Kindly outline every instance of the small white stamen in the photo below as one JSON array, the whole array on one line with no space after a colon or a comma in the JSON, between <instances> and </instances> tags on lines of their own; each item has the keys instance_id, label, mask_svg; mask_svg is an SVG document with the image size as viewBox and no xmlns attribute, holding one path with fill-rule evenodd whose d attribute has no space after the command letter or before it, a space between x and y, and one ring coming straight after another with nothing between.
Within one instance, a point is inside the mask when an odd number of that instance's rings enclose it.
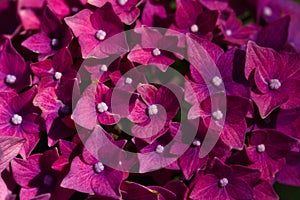
<instances>
[{"instance_id":1,"label":"small white stamen","mask_svg":"<svg viewBox=\"0 0 300 200\"><path fill-rule=\"evenodd\" d=\"M272 79L269 81L269 85L271 89L275 89L276 90L280 88L281 86L281 82L277 79Z\"/></svg>"},{"instance_id":2,"label":"small white stamen","mask_svg":"<svg viewBox=\"0 0 300 200\"><path fill-rule=\"evenodd\" d=\"M51 186L53 184L54 180L53 176L49 175L45 175L43 181L43 183L47 186Z\"/></svg>"},{"instance_id":3,"label":"small white stamen","mask_svg":"<svg viewBox=\"0 0 300 200\"><path fill-rule=\"evenodd\" d=\"M100 40L104 40L106 36L106 32L102 30L98 30L96 33L96 38Z\"/></svg>"},{"instance_id":4,"label":"small white stamen","mask_svg":"<svg viewBox=\"0 0 300 200\"><path fill-rule=\"evenodd\" d=\"M7 74L5 79L6 83L10 84L14 84L16 81L16 76L8 74L8 76Z\"/></svg>"},{"instance_id":5,"label":"small white stamen","mask_svg":"<svg viewBox=\"0 0 300 200\"><path fill-rule=\"evenodd\" d=\"M103 171L104 170L104 166L103 163L99 162L95 164L94 165L94 171L95 169L96 173L99 173Z\"/></svg>"},{"instance_id":6,"label":"small white stamen","mask_svg":"<svg viewBox=\"0 0 300 200\"><path fill-rule=\"evenodd\" d=\"M214 76L212 80L213 85L217 87L219 87L223 82L221 78L217 76Z\"/></svg>"},{"instance_id":7,"label":"small white stamen","mask_svg":"<svg viewBox=\"0 0 300 200\"><path fill-rule=\"evenodd\" d=\"M117 163L121 166L123 164L122 161L120 161Z\"/></svg>"},{"instance_id":8,"label":"small white stamen","mask_svg":"<svg viewBox=\"0 0 300 200\"><path fill-rule=\"evenodd\" d=\"M269 17L272 16L273 12L272 14L272 9L270 7L266 6L265 8L264 6L263 13L264 15Z\"/></svg>"},{"instance_id":9,"label":"small white stamen","mask_svg":"<svg viewBox=\"0 0 300 200\"><path fill-rule=\"evenodd\" d=\"M98 104L97 107L98 111L101 113L106 112L108 109L108 107L106 103L102 102Z\"/></svg>"},{"instance_id":10,"label":"small white stamen","mask_svg":"<svg viewBox=\"0 0 300 200\"><path fill-rule=\"evenodd\" d=\"M212 114L212 116L215 120L219 120L223 118L223 114L220 110L216 110L218 111L214 111Z\"/></svg>"},{"instance_id":11,"label":"small white stamen","mask_svg":"<svg viewBox=\"0 0 300 200\"><path fill-rule=\"evenodd\" d=\"M163 153L164 149L165 148L161 145L158 145L156 148L156 152L159 153Z\"/></svg>"},{"instance_id":12,"label":"small white stamen","mask_svg":"<svg viewBox=\"0 0 300 200\"><path fill-rule=\"evenodd\" d=\"M132 84L133 81L132 78L128 77L125 79L125 83L128 84Z\"/></svg>"},{"instance_id":13,"label":"small white stamen","mask_svg":"<svg viewBox=\"0 0 300 200\"><path fill-rule=\"evenodd\" d=\"M71 12L74 13L78 12L79 10L79 8L74 6L71 8Z\"/></svg>"},{"instance_id":14,"label":"small white stamen","mask_svg":"<svg viewBox=\"0 0 300 200\"><path fill-rule=\"evenodd\" d=\"M225 31L225 33L227 36L231 36L232 35L232 31L229 29Z\"/></svg>"},{"instance_id":15,"label":"small white stamen","mask_svg":"<svg viewBox=\"0 0 300 200\"><path fill-rule=\"evenodd\" d=\"M56 71L54 76L56 80L60 80L62 76L62 73L58 72L57 73Z\"/></svg>"},{"instance_id":16,"label":"small white stamen","mask_svg":"<svg viewBox=\"0 0 300 200\"><path fill-rule=\"evenodd\" d=\"M53 38L51 41L51 46L54 47L58 46L59 42L60 41L56 38Z\"/></svg>"},{"instance_id":17,"label":"small white stamen","mask_svg":"<svg viewBox=\"0 0 300 200\"><path fill-rule=\"evenodd\" d=\"M198 146L198 148L201 144L202 143L198 140L194 140L193 143L194 146Z\"/></svg>"},{"instance_id":18,"label":"small white stamen","mask_svg":"<svg viewBox=\"0 0 300 200\"><path fill-rule=\"evenodd\" d=\"M150 105L148 108L148 111L149 115L154 115L158 114L158 109L157 105L153 104L154 105Z\"/></svg>"},{"instance_id":19,"label":"small white stamen","mask_svg":"<svg viewBox=\"0 0 300 200\"><path fill-rule=\"evenodd\" d=\"M261 144L257 145L257 150L260 154L261 153L265 151L265 145L264 144Z\"/></svg>"},{"instance_id":20,"label":"small white stamen","mask_svg":"<svg viewBox=\"0 0 300 200\"><path fill-rule=\"evenodd\" d=\"M161 51L157 48L155 48L152 52L154 56L158 56L161 55Z\"/></svg>"},{"instance_id":21,"label":"small white stamen","mask_svg":"<svg viewBox=\"0 0 300 200\"><path fill-rule=\"evenodd\" d=\"M225 187L228 183L228 179L226 178L222 178L222 180L221 178L219 182L221 187Z\"/></svg>"},{"instance_id":22,"label":"small white stamen","mask_svg":"<svg viewBox=\"0 0 300 200\"><path fill-rule=\"evenodd\" d=\"M20 125L22 122L22 117L20 115L16 114L15 113L11 119L12 123L15 125Z\"/></svg>"},{"instance_id":23,"label":"small white stamen","mask_svg":"<svg viewBox=\"0 0 300 200\"><path fill-rule=\"evenodd\" d=\"M102 72L106 72L108 70L107 65L103 64L104 65L101 65L100 69Z\"/></svg>"},{"instance_id":24,"label":"small white stamen","mask_svg":"<svg viewBox=\"0 0 300 200\"><path fill-rule=\"evenodd\" d=\"M190 27L191 32L195 33L199 31L199 27L195 24Z\"/></svg>"},{"instance_id":25,"label":"small white stamen","mask_svg":"<svg viewBox=\"0 0 300 200\"><path fill-rule=\"evenodd\" d=\"M129 0L117 0L117 1L120 6L124 6L128 1Z\"/></svg>"}]
</instances>

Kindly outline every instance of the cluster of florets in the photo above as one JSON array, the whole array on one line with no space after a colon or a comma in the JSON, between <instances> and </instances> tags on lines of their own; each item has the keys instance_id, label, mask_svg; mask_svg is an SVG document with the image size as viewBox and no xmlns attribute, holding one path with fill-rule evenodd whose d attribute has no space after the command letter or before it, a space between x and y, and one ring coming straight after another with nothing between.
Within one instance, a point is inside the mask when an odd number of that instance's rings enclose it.
<instances>
[{"instance_id":1,"label":"cluster of florets","mask_svg":"<svg viewBox=\"0 0 300 200\"><path fill-rule=\"evenodd\" d=\"M52 0L2 0L0 4L0 173L0 199L49 199L53 200L80 199L168 200L247 199L280 199L272 187L275 182L300 187L300 31L300 5L290 0L257 1L221 0ZM147 79L147 75L137 68L141 65L155 67L163 73L171 69L177 70L184 78L185 84L156 84ZM129 169L127 160L121 160L113 149L105 147L103 137L118 149L135 153L134 170L120 170L122 166ZM130 123L130 135L119 125L125 120ZM103 156L108 156L117 161L116 168L106 162ZM213 147L205 155L200 152L209 145ZM214 139L207 137L208 132L215 133ZM92 152L87 147L85 141L97 152ZM87 63L88 59L97 59L95 63ZM187 140L192 132L196 133L191 140ZM130 35L122 33L133 29ZM161 27L163 31L150 28ZM179 159L171 159L180 154ZM216 144L208 144L214 140Z\"/></svg>"}]
</instances>

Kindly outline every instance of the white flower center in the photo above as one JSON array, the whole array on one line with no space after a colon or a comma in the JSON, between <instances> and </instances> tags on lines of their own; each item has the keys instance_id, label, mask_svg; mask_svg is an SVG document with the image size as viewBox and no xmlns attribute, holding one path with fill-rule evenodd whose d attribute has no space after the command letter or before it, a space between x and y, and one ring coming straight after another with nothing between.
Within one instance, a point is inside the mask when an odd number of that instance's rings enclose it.
<instances>
[{"instance_id":1,"label":"white flower center","mask_svg":"<svg viewBox=\"0 0 300 200\"><path fill-rule=\"evenodd\" d=\"M96 38L102 41L103 40L104 40L106 36L106 32L102 30L98 30L96 33Z\"/></svg>"},{"instance_id":2,"label":"white flower center","mask_svg":"<svg viewBox=\"0 0 300 200\"><path fill-rule=\"evenodd\" d=\"M102 162L97 162L99 163L94 164L94 169L96 173L99 173L103 171L104 170L104 166Z\"/></svg>"},{"instance_id":3,"label":"white flower center","mask_svg":"<svg viewBox=\"0 0 300 200\"><path fill-rule=\"evenodd\" d=\"M221 187L225 187L228 183L228 179L227 178L223 178L219 180L220 185Z\"/></svg>"},{"instance_id":4,"label":"white flower center","mask_svg":"<svg viewBox=\"0 0 300 200\"><path fill-rule=\"evenodd\" d=\"M22 123L22 117L20 115L16 114L14 114L12 118L11 119L11 120L14 125L18 125Z\"/></svg>"},{"instance_id":5,"label":"white flower center","mask_svg":"<svg viewBox=\"0 0 300 200\"><path fill-rule=\"evenodd\" d=\"M272 79L269 81L269 85L271 89L275 89L276 90L280 88L281 86L281 82L277 79Z\"/></svg>"},{"instance_id":6,"label":"white flower center","mask_svg":"<svg viewBox=\"0 0 300 200\"><path fill-rule=\"evenodd\" d=\"M97 107L98 111L101 113L102 113L108 110L108 107L106 103L102 102L98 104Z\"/></svg>"},{"instance_id":7,"label":"white flower center","mask_svg":"<svg viewBox=\"0 0 300 200\"><path fill-rule=\"evenodd\" d=\"M161 55L161 51L157 48L155 48L152 52L154 56L158 56Z\"/></svg>"},{"instance_id":8,"label":"white flower center","mask_svg":"<svg viewBox=\"0 0 300 200\"><path fill-rule=\"evenodd\" d=\"M156 148L156 152L159 153L163 153L164 149L165 148L161 145L158 145Z\"/></svg>"},{"instance_id":9,"label":"white flower center","mask_svg":"<svg viewBox=\"0 0 300 200\"><path fill-rule=\"evenodd\" d=\"M8 76L7 74L5 79L6 83L10 84L14 84L16 81L16 76L8 74Z\"/></svg>"},{"instance_id":10,"label":"white flower center","mask_svg":"<svg viewBox=\"0 0 300 200\"><path fill-rule=\"evenodd\" d=\"M232 30L229 29L225 31L225 33L227 36L231 36L232 34Z\"/></svg>"},{"instance_id":11,"label":"white flower center","mask_svg":"<svg viewBox=\"0 0 300 200\"><path fill-rule=\"evenodd\" d=\"M79 8L74 6L71 8L71 12L74 13L78 12L79 10Z\"/></svg>"},{"instance_id":12,"label":"white flower center","mask_svg":"<svg viewBox=\"0 0 300 200\"><path fill-rule=\"evenodd\" d=\"M270 7L266 6L265 8L264 6L263 13L264 15L269 17L272 16L273 12L272 14L272 9Z\"/></svg>"},{"instance_id":13,"label":"white flower center","mask_svg":"<svg viewBox=\"0 0 300 200\"><path fill-rule=\"evenodd\" d=\"M193 145L199 147L201 144L202 143L198 140L194 140L193 143Z\"/></svg>"},{"instance_id":14,"label":"white flower center","mask_svg":"<svg viewBox=\"0 0 300 200\"><path fill-rule=\"evenodd\" d=\"M128 1L129 0L117 0L117 1L120 6L124 6Z\"/></svg>"},{"instance_id":15,"label":"white flower center","mask_svg":"<svg viewBox=\"0 0 300 200\"><path fill-rule=\"evenodd\" d=\"M199 31L199 27L195 24L190 27L191 32L195 33Z\"/></svg>"},{"instance_id":16,"label":"white flower center","mask_svg":"<svg viewBox=\"0 0 300 200\"><path fill-rule=\"evenodd\" d=\"M132 78L128 77L125 79L125 83L128 84L132 84L133 81Z\"/></svg>"},{"instance_id":17,"label":"white flower center","mask_svg":"<svg viewBox=\"0 0 300 200\"><path fill-rule=\"evenodd\" d=\"M257 150L260 154L261 153L265 151L265 145L264 144L261 144L257 145Z\"/></svg>"},{"instance_id":18,"label":"white flower center","mask_svg":"<svg viewBox=\"0 0 300 200\"><path fill-rule=\"evenodd\" d=\"M107 65L103 64L104 65L101 65L100 69L102 72L106 72L108 70Z\"/></svg>"},{"instance_id":19,"label":"white flower center","mask_svg":"<svg viewBox=\"0 0 300 200\"><path fill-rule=\"evenodd\" d=\"M43 181L43 183L47 186L51 186L53 184L54 180L53 176L49 175L45 175Z\"/></svg>"},{"instance_id":20,"label":"white flower center","mask_svg":"<svg viewBox=\"0 0 300 200\"><path fill-rule=\"evenodd\" d=\"M214 76L212 80L213 85L217 87L219 87L223 82L221 78L217 76Z\"/></svg>"},{"instance_id":21,"label":"white flower center","mask_svg":"<svg viewBox=\"0 0 300 200\"><path fill-rule=\"evenodd\" d=\"M56 80L60 80L62 76L62 73L58 72L57 73L56 71L54 76Z\"/></svg>"},{"instance_id":22,"label":"white flower center","mask_svg":"<svg viewBox=\"0 0 300 200\"><path fill-rule=\"evenodd\" d=\"M223 118L223 114L220 110L216 110L218 111L214 111L212 114L212 116L215 120L219 120Z\"/></svg>"},{"instance_id":23,"label":"white flower center","mask_svg":"<svg viewBox=\"0 0 300 200\"><path fill-rule=\"evenodd\" d=\"M56 38L53 38L51 41L51 46L54 47L58 46L59 42L60 41Z\"/></svg>"},{"instance_id":24,"label":"white flower center","mask_svg":"<svg viewBox=\"0 0 300 200\"><path fill-rule=\"evenodd\" d=\"M157 105L153 104L154 105L150 105L148 108L148 111L149 115L154 115L158 114L158 109Z\"/></svg>"}]
</instances>

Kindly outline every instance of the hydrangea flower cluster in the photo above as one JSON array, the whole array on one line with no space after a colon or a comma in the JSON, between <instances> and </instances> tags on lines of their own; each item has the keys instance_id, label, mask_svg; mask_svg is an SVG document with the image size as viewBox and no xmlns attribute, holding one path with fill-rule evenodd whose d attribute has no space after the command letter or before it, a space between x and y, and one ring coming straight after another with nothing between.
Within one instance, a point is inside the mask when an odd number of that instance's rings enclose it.
<instances>
[{"instance_id":1,"label":"hydrangea flower cluster","mask_svg":"<svg viewBox=\"0 0 300 200\"><path fill-rule=\"evenodd\" d=\"M0 7L0 199L43 200L64 200L68 199L107 200L192 200L225 199L280 199L273 187L275 182L300 187L300 9L300 4L290 0L246 0L242 2L238 0L38 0L2 0ZM138 69L139 65L154 66L163 74L174 68L185 79L183 84L157 84L148 79L149 74ZM206 155L200 154L210 141L216 141ZM133 152L132 157L122 160L124 151ZM105 162L104 156L111 158L112 162ZM197 45L202 47L206 54L201 53ZM150 27L162 27L162 32ZM180 82L174 74L171 79ZM110 145L122 150L117 152ZM133 30L130 35L125 32L129 30ZM92 59L93 63L85 62ZM126 127L122 127L124 120Z\"/></svg>"}]
</instances>

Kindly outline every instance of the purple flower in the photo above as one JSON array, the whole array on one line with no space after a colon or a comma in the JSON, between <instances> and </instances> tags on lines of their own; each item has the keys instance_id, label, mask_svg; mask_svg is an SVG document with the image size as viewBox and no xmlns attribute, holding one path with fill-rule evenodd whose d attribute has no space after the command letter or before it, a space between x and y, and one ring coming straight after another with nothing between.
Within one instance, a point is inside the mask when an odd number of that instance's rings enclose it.
<instances>
[{"instance_id":1,"label":"purple flower","mask_svg":"<svg viewBox=\"0 0 300 200\"><path fill-rule=\"evenodd\" d=\"M197 1L176 0L176 10L175 17L176 25L178 26L179 30L183 31L185 33L189 32L194 33L200 35L205 35L213 30L215 27L218 16L218 12L216 11L212 11L208 10L204 11L202 5Z\"/></svg>"},{"instance_id":2,"label":"purple flower","mask_svg":"<svg viewBox=\"0 0 300 200\"><path fill-rule=\"evenodd\" d=\"M200 172L195 178L195 183L190 194L190 198L199 200L202 199L253 199L253 185L258 181L260 174L258 170L254 170L247 167L242 166L238 165L232 165L230 166L223 163L218 159L214 159L213 165L206 175Z\"/></svg>"},{"instance_id":3,"label":"purple flower","mask_svg":"<svg viewBox=\"0 0 300 200\"><path fill-rule=\"evenodd\" d=\"M61 185L66 188L73 189L81 192L88 193L94 193L101 196L119 199L121 195L120 192L120 186L122 182L126 177L126 173L112 169L96 159L84 148L83 157L78 156L73 159L70 170L68 174L64 179Z\"/></svg>"},{"instance_id":4,"label":"purple flower","mask_svg":"<svg viewBox=\"0 0 300 200\"><path fill-rule=\"evenodd\" d=\"M73 113L72 117L76 123L83 127L89 129L93 129L96 125L98 121L101 124L109 125L116 124L120 120L121 116L116 113L112 113L111 106L111 94L114 91L102 83L95 84L93 83L86 89L78 101ZM124 111L124 106L120 103L121 104L116 104L121 109L115 109L119 111L121 114L123 109ZM119 94L123 94L121 90ZM122 98L118 99L122 102Z\"/></svg>"},{"instance_id":5,"label":"purple flower","mask_svg":"<svg viewBox=\"0 0 300 200\"><path fill-rule=\"evenodd\" d=\"M133 62L135 62L144 65L150 65L152 64L158 67L160 70L165 71L167 70L168 66L175 62L176 56L172 53L167 50L172 50L177 49L177 37L171 36L166 36L162 35L159 31L153 30L146 27L143 27L138 29L141 35L141 45L137 44L130 52L128 55L128 59Z\"/></svg>"},{"instance_id":6,"label":"purple flower","mask_svg":"<svg viewBox=\"0 0 300 200\"><path fill-rule=\"evenodd\" d=\"M300 84L299 80L300 78L300 71L298 66L300 62L298 54L290 53L279 53L270 48L258 47L254 42L249 42L247 48L246 64L245 73L249 80L252 76L255 81L255 84L257 88L253 89L251 94L252 98L259 108L260 115L264 118L270 114L275 109L279 107L285 109L292 109L300 106L299 90Z\"/></svg>"},{"instance_id":7,"label":"purple flower","mask_svg":"<svg viewBox=\"0 0 300 200\"><path fill-rule=\"evenodd\" d=\"M5 89L5 87L7 87L15 89L16 91L20 91L30 85L30 73L29 68L24 59L14 48L10 40L8 39L4 39L2 46L2 48L0 48L0 64L1 62L0 69L0 82L1 80L0 86L1 90Z\"/></svg>"},{"instance_id":8,"label":"purple flower","mask_svg":"<svg viewBox=\"0 0 300 200\"><path fill-rule=\"evenodd\" d=\"M228 43L238 45L246 45L247 41L251 39L254 39L257 33L258 29L258 27L254 24L250 23L244 26L242 24L241 20L237 18L235 12L231 10L227 11L224 11L224 16L222 12L220 22L221 26L220 27L222 31L224 38L225 42ZM229 12L229 16L227 16L228 14Z\"/></svg>"},{"instance_id":9,"label":"purple flower","mask_svg":"<svg viewBox=\"0 0 300 200\"><path fill-rule=\"evenodd\" d=\"M175 142L171 148L171 153L178 154L180 154L187 145L189 146L187 150L182 154L178 160L178 163L186 179L189 180L197 170L203 168L206 164L208 160L208 156L206 156L202 158L199 157L200 150L204 137L207 131L207 129L205 125L204 124L202 119L198 119L200 120L192 120L181 124L183 130L179 132L180 136L180 140ZM188 144L190 143L189 139L190 135L188 135L194 132L197 133L190 145ZM177 140L176 137L175 140ZM198 127L197 125L198 122Z\"/></svg>"},{"instance_id":10,"label":"purple flower","mask_svg":"<svg viewBox=\"0 0 300 200\"><path fill-rule=\"evenodd\" d=\"M12 161L12 169L14 178L21 187L20 198L21 200L26 199L30 199L38 195L47 193L51 193L51 199L68 199L72 195L74 191L60 187L60 184L65 174L59 171L57 171L51 168L52 165L59 157L57 149L53 149L47 151L42 154L35 154L29 157L25 160L19 159L17 158Z\"/></svg>"},{"instance_id":11,"label":"purple flower","mask_svg":"<svg viewBox=\"0 0 300 200\"><path fill-rule=\"evenodd\" d=\"M234 48L229 50L225 53L217 46L205 40L198 39L204 47L205 43L210 54L213 59L216 59L216 63L217 67L216 70L210 69L210 68L204 71L206 77L209 77L211 81L207 84L200 73L203 73L203 69L207 68L207 66L190 66L190 75L188 75L186 84L185 85L185 100L192 104L198 101L200 102L209 96L209 91L213 93L220 91L220 88L224 85L227 95L232 95L236 96L249 97L250 95L249 89L242 85L240 80L236 80L237 74L233 73L234 69L238 70L238 69L235 63L242 64L244 62L237 62L237 60L243 60L243 55L240 50L234 49ZM192 54L189 56L196 56L198 55ZM197 99L194 98L196 95Z\"/></svg>"},{"instance_id":12,"label":"purple flower","mask_svg":"<svg viewBox=\"0 0 300 200\"><path fill-rule=\"evenodd\" d=\"M38 54L40 54L39 58L42 60L46 57L54 55L58 50L67 46L68 46L72 38L72 34L68 27L59 20L51 10L47 7L44 10L41 25L40 32L31 36L22 43L22 47L23 46L32 51Z\"/></svg>"},{"instance_id":13,"label":"purple flower","mask_svg":"<svg viewBox=\"0 0 300 200\"><path fill-rule=\"evenodd\" d=\"M89 10L85 9L73 16L65 18L65 20L68 25L72 30L74 34L78 39L79 43L81 47L82 55L85 58L90 56L96 53L98 58L102 58L107 57L107 55L115 54L119 54L127 51L128 48L125 37L123 34L113 37L115 35L123 31L123 25L121 21L114 11L110 3L106 3L106 4L94 11ZM105 42L106 39L110 38L112 37L109 42Z\"/></svg>"},{"instance_id":14,"label":"purple flower","mask_svg":"<svg viewBox=\"0 0 300 200\"><path fill-rule=\"evenodd\" d=\"M295 144L296 140L280 132L275 130L268 129L266 130L257 130L252 133L249 140L249 145L246 149L247 154L249 158L253 163L248 167L261 170L261 178L268 181L274 179L276 173L280 171L283 167L285 162L285 157Z\"/></svg>"},{"instance_id":15,"label":"purple flower","mask_svg":"<svg viewBox=\"0 0 300 200\"><path fill-rule=\"evenodd\" d=\"M299 19L298 21L300 15L299 12L299 8L300 8L299 4L293 1L287 1L281 0L275 1L263 0L257 2L257 21L259 21L259 19L263 19L265 21L270 22L268 23L278 20L284 16L290 16L291 18L290 24L288 28L285 29L288 30L288 43L294 48L298 51L299 51L300 38L300 34L299 33L298 28L300 24ZM280 32L284 30L278 30Z\"/></svg>"},{"instance_id":16,"label":"purple flower","mask_svg":"<svg viewBox=\"0 0 300 200\"><path fill-rule=\"evenodd\" d=\"M65 99L58 95L53 87L48 87L38 92L32 103L41 109L43 114L43 119L44 117L46 125L46 129L48 136L48 145L51 146L55 145L58 139L67 138L75 134L75 130L74 122L70 119L72 109L71 104L71 100Z\"/></svg>"},{"instance_id":17,"label":"purple flower","mask_svg":"<svg viewBox=\"0 0 300 200\"><path fill-rule=\"evenodd\" d=\"M132 131L133 135L139 138L141 138L150 143L163 134L164 134L164 131L161 131L164 127L166 123L170 122L176 115L179 109L179 103L175 95L171 90L164 86L159 87L158 90L155 86L148 84L142 84L138 86L137 91L141 98L136 99L129 116L127 117L133 122L137 124L133 126ZM181 90L181 88L176 88L177 92Z\"/></svg>"},{"instance_id":18,"label":"purple flower","mask_svg":"<svg viewBox=\"0 0 300 200\"><path fill-rule=\"evenodd\" d=\"M38 143L41 131L43 131L43 121L40 116L40 110L36 107L33 106L32 101L36 93L36 87L34 87L29 90L19 95L14 97L8 101L6 101L1 99L0 120L0 131L2 136L14 136L19 137L27 139L26 140L20 151L21 157L25 158L29 155L37 143Z\"/></svg>"},{"instance_id":19,"label":"purple flower","mask_svg":"<svg viewBox=\"0 0 300 200\"><path fill-rule=\"evenodd\" d=\"M66 48L62 48L64 49L59 50L53 57L52 59L47 59L39 62L33 63L31 65L31 69L34 74L40 79L39 85L39 89L44 88L51 87L56 88L63 83L62 79L70 80L74 79L76 77L77 73L73 65L72 57L68 49Z\"/></svg>"},{"instance_id":20,"label":"purple flower","mask_svg":"<svg viewBox=\"0 0 300 200\"><path fill-rule=\"evenodd\" d=\"M102 7L106 2L110 2L115 12L124 24L130 25L134 23L140 14L140 11L138 7L139 5L142 1L140 0L107 0L109 1L103 0L88 0L88 2L92 5L99 7Z\"/></svg>"},{"instance_id":21,"label":"purple flower","mask_svg":"<svg viewBox=\"0 0 300 200\"><path fill-rule=\"evenodd\" d=\"M190 110L188 114L190 118L196 118L200 116L203 117L205 125L208 127L212 119L212 126L209 128L217 130L219 126L220 128L220 124L224 123L220 136L221 140L231 148L238 149L242 149L244 143L246 131L247 127L245 118L250 106L250 102L248 99L236 96L227 96L227 100L226 104L222 99L226 98L223 93L219 93L207 98L201 102L200 106L195 105L193 110ZM217 107L215 110L211 110L211 105L210 98L213 98L212 102L217 102ZM226 113L224 112L226 107Z\"/></svg>"}]
</instances>

